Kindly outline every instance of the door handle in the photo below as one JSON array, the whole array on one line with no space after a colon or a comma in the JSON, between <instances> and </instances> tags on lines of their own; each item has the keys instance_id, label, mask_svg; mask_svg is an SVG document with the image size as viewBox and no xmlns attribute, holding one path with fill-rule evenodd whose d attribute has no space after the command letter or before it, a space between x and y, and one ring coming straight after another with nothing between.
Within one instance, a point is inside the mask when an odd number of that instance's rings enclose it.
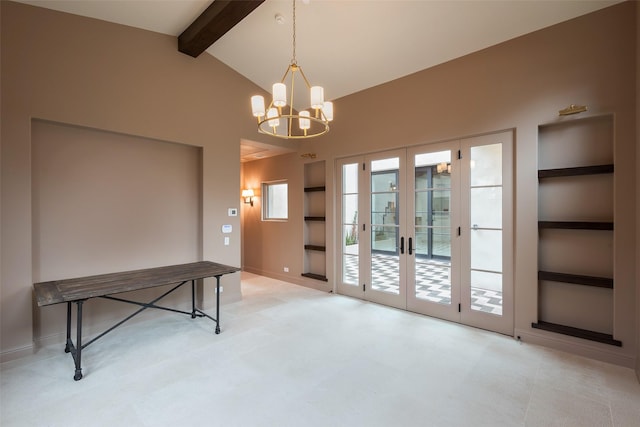
<instances>
[{"instance_id":1,"label":"door handle","mask_svg":"<svg viewBox=\"0 0 640 427\"><path fill-rule=\"evenodd\" d=\"M403 254L404 254L404 237L401 237L400 242L400 253Z\"/></svg>"},{"instance_id":2,"label":"door handle","mask_svg":"<svg viewBox=\"0 0 640 427\"><path fill-rule=\"evenodd\" d=\"M412 238L411 236L408 240L408 251L409 255L412 255L413 250L412 247Z\"/></svg>"}]
</instances>

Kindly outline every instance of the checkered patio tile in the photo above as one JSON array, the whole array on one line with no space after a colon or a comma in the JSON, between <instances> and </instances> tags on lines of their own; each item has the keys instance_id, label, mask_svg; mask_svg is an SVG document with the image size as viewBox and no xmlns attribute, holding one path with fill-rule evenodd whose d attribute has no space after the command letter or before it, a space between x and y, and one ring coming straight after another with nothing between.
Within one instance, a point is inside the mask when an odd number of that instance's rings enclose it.
<instances>
[{"instance_id":1,"label":"checkered patio tile","mask_svg":"<svg viewBox=\"0 0 640 427\"><path fill-rule=\"evenodd\" d=\"M418 298L441 304L451 304L451 287L449 279L449 262L430 260L427 261L418 261L416 265L417 273L416 294ZM400 289L397 280L399 274L398 257L389 255L375 254L372 257L372 287L376 290L398 294ZM502 315L502 292L494 291L471 287L471 293L472 309L487 313ZM345 282L358 284L358 255L347 255L345 262Z\"/></svg>"}]
</instances>

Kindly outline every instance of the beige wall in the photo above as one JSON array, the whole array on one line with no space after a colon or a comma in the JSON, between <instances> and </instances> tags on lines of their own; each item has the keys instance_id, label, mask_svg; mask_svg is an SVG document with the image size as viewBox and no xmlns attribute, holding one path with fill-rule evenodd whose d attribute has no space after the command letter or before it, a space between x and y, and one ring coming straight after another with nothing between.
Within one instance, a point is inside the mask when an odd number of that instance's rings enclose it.
<instances>
[{"instance_id":1,"label":"beige wall","mask_svg":"<svg viewBox=\"0 0 640 427\"><path fill-rule=\"evenodd\" d=\"M32 234L33 238L32 279L37 282L67 278L70 270L81 276L191 262L201 258L200 208L201 204L201 148L37 120L32 123ZM65 318L66 307L62 304L34 311L34 336L57 340L60 334L59 320ZM116 316L123 318L131 313L131 306L93 299L88 311L91 315L83 325L87 333ZM187 309L190 305L189 288L185 287L163 300L162 304ZM167 289L151 289L129 297L141 301L149 301L162 294ZM144 317L167 314L149 310Z\"/></svg>"},{"instance_id":2,"label":"beige wall","mask_svg":"<svg viewBox=\"0 0 640 427\"><path fill-rule=\"evenodd\" d=\"M243 204L242 210L243 226L243 269L252 272L297 283L302 272L302 253L303 231L302 226L303 208L302 204L303 184L303 173L302 162L297 153L273 157L269 162L255 161L244 163L242 169L242 188L252 188L258 196L254 200L254 206ZM289 220L285 222L279 221L261 221L263 202L260 185L264 182L283 180L287 181L289 189L288 211ZM284 267L288 267L290 272L284 273Z\"/></svg>"},{"instance_id":3,"label":"beige wall","mask_svg":"<svg viewBox=\"0 0 640 427\"><path fill-rule=\"evenodd\" d=\"M329 261L327 274L332 284L335 277L333 242L338 231L335 225L334 191L335 159L344 156L447 140L505 129L515 129L515 333L526 341L540 343L633 367L637 351L635 236L636 219L635 210L635 133L636 119L634 87L636 83L636 51L635 46L636 2L627 2L507 42L359 93L335 101L336 118L328 135L301 144L299 153L316 152L318 160L327 160L328 219L327 254ZM530 324L538 320L537 294L537 149L538 125L558 121L558 111L572 103L588 105L589 114L614 113L616 181L614 194L615 212L615 272L616 284L613 325L616 338L624 342L622 349L532 330ZM303 162L291 159L291 168L283 170L277 160L254 161L245 165L244 171L256 179L262 173L279 178L299 176ZM245 228L256 227L250 238L253 245L276 247L277 243L261 236L258 224L245 216ZM301 260L300 245L280 247L280 258ZM292 218L286 232L297 233L302 227L302 219ZM255 265L251 254L245 250L244 265ZM265 266L265 272L273 271L278 266ZM291 195L300 205L302 195Z\"/></svg>"},{"instance_id":4,"label":"beige wall","mask_svg":"<svg viewBox=\"0 0 640 427\"><path fill-rule=\"evenodd\" d=\"M332 281L326 282L302 277L304 266L304 164L313 161L301 158L299 154L293 153L268 159L248 162L242 164L242 188L252 188L259 196L255 198L253 207L243 203L242 210L243 245L242 254L242 266L244 270L325 291L333 289ZM289 183L288 203L289 219L285 222L261 221L262 198L261 189L262 182L285 180ZM289 271L285 272L283 267L288 267Z\"/></svg>"},{"instance_id":5,"label":"beige wall","mask_svg":"<svg viewBox=\"0 0 640 427\"><path fill-rule=\"evenodd\" d=\"M262 197L256 198L253 207L243 204L242 209L242 268L247 271L279 279L324 291L333 290L333 281L325 282L300 276L304 271L304 184L304 164L316 161L312 159L304 159L297 153L260 160L242 163L242 188L252 188L260 193L260 187L263 182L285 179L289 184L289 219L285 222L261 221ZM327 229L332 230L332 216L327 212ZM326 237L327 248L332 244L330 232ZM327 265L327 277L331 276L332 267ZM285 272L283 267L288 267L289 271ZM325 178L323 182L332 182Z\"/></svg>"},{"instance_id":6,"label":"beige wall","mask_svg":"<svg viewBox=\"0 0 640 427\"><path fill-rule=\"evenodd\" d=\"M201 232L198 253L205 259L232 265L240 265L240 217L227 217L227 208L240 206L240 181L239 140L255 135L252 119L247 120L247 100L258 88L206 53L195 59L178 52L176 38L129 27L9 2L0 3L1 17L1 85L2 227L0 308L1 314L1 356L5 359L30 351L34 341L42 338L35 330L32 307L32 284L35 280L33 258L38 248L31 243L39 238L32 227L32 118L188 145L201 148L201 205L198 215ZM239 274L223 277L223 300L240 299ZM223 246L222 224L234 225L230 246ZM145 248L129 246L120 249L137 259ZM69 264L65 271L67 278L82 273L82 268ZM118 266L106 260L100 267L108 271ZM211 287L205 286L206 305L211 303ZM64 318L52 326L63 332ZM142 164L142 169L157 168L157 164ZM119 208L135 208L136 202Z\"/></svg>"}]
</instances>

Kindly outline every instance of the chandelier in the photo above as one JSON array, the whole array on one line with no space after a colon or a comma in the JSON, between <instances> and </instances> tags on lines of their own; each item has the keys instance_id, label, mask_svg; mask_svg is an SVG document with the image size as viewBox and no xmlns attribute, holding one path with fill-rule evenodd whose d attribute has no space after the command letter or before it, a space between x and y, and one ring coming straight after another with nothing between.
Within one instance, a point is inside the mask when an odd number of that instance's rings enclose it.
<instances>
[{"instance_id":1,"label":"chandelier","mask_svg":"<svg viewBox=\"0 0 640 427\"><path fill-rule=\"evenodd\" d=\"M289 139L299 139L315 137L325 134L329 131L329 122L333 120L333 103L324 100L324 89L320 86L312 86L296 60L296 1L293 0L293 52L291 61L284 75L279 83L272 84L272 100L266 109L263 95L256 95L251 97L252 115L257 118L258 132L280 138ZM309 95L309 109L298 111L294 110L294 95L298 95L295 85L301 78L306 87L306 91ZM289 96L287 101L287 87L290 87Z\"/></svg>"}]
</instances>

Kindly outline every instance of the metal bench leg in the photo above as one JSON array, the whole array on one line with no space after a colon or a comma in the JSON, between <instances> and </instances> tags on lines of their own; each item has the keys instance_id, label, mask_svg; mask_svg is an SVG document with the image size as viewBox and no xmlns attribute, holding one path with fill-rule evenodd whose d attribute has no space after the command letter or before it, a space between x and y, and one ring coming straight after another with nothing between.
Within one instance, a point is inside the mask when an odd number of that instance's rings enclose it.
<instances>
[{"instance_id":1,"label":"metal bench leg","mask_svg":"<svg viewBox=\"0 0 640 427\"><path fill-rule=\"evenodd\" d=\"M64 348L65 353L69 353L71 350L70 342L71 340L71 320L72 304L71 302L67 302L67 328L66 339L65 350Z\"/></svg>"},{"instance_id":2,"label":"metal bench leg","mask_svg":"<svg viewBox=\"0 0 640 427\"><path fill-rule=\"evenodd\" d=\"M76 347L74 356L75 367L75 371L74 380L78 381L83 377L82 373L81 364L82 342L82 307L84 301L81 300L76 302L77 306L77 336Z\"/></svg>"},{"instance_id":3,"label":"metal bench leg","mask_svg":"<svg viewBox=\"0 0 640 427\"><path fill-rule=\"evenodd\" d=\"M192 280L191 282L192 298L192 309L191 318L194 319L198 316L196 315L195 296L195 280Z\"/></svg>"},{"instance_id":4,"label":"metal bench leg","mask_svg":"<svg viewBox=\"0 0 640 427\"><path fill-rule=\"evenodd\" d=\"M216 326L215 333L218 334L220 333L220 309L219 311L220 303L220 276L215 276L216 278Z\"/></svg>"}]
</instances>

